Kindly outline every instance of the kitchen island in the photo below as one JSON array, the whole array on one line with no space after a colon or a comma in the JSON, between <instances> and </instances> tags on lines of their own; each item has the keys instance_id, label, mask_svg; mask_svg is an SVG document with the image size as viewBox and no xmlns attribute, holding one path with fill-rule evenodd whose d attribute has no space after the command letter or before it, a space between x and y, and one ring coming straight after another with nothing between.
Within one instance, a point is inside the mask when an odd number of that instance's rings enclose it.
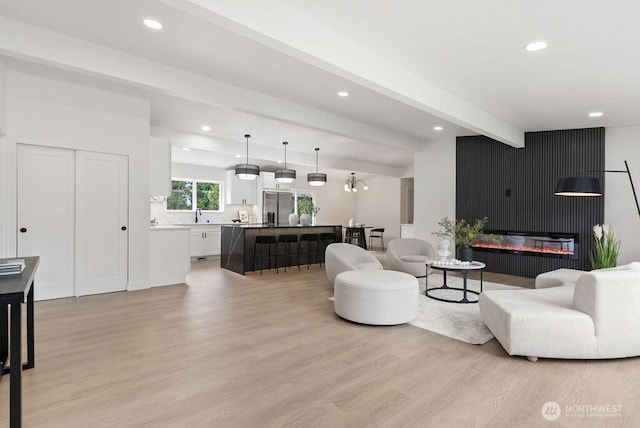
<instances>
[{"instance_id":1,"label":"kitchen island","mask_svg":"<svg viewBox=\"0 0 640 428\"><path fill-rule=\"evenodd\" d=\"M254 261L255 241L257 236L262 235L271 235L277 238L279 235L290 234L298 235L298 242L301 235L312 233L316 234L327 233L334 233L338 242L342 239L342 225L292 226L277 226L236 224L236 225L224 226L221 227L221 256L220 263L221 267L243 275L246 273L254 270ZM279 266L282 267L288 264L286 259L280 258ZM297 261L294 256L292 261Z\"/></svg>"}]
</instances>

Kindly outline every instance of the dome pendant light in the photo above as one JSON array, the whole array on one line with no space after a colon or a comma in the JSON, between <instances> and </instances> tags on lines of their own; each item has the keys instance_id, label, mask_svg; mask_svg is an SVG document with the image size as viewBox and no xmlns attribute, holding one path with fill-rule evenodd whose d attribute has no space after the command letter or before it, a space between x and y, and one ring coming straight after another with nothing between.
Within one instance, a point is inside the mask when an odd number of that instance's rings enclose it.
<instances>
[{"instance_id":1,"label":"dome pendant light","mask_svg":"<svg viewBox=\"0 0 640 428\"><path fill-rule=\"evenodd\" d=\"M235 167L235 174L239 179L246 180L254 180L258 177L260 173L260 169L258 165L250 164L248 162L248 144L250 136L249 134L245 134L246 142L246 157L247 163L243 164L237 164Z\"/></svg>"},{"instance_id":2,"label":"dome pendant light","mask_svg":"<svg viewBox=\"0 0 640 428\"><path fill-rule=\"evenodd\" d=\"M296 178L296 171L292 169L287 169L286 150L288 143L286 141L282 143L284 145L285 151L284 169L280 169L275 171L275 179L278 183L289 184L293 182Z\"/></svg>"},{"instance_id":3,"label":"dome pendant light","mask_svg":"<svg viewBox=\"0 0 640 428\"><path fill-rule=\"evenodd\" d=\"M316 156L316 173L307 173L307 180L309 185L314 186L323 186L327 181L327 173L318 173L318 156L319 148L315 148Z\"/></svg>"}]
</instances>

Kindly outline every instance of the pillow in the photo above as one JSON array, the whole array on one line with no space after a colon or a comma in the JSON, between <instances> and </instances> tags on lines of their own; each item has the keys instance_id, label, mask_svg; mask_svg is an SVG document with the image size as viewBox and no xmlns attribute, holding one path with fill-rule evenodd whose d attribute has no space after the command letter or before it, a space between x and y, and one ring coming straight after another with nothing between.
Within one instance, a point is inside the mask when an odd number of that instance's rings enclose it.
<instances>
[{"instance_id":1,"label":"pillow","mask_svg":"<svg viewBox=\"0 0 640 428\"><path fill-rule=\"evenodd\" d=\"M421 262L425 263L431 259L427 256L421 255L406 255L398 257L402 260L402 261L407 262Z\"/></svg>"}]
</instances>

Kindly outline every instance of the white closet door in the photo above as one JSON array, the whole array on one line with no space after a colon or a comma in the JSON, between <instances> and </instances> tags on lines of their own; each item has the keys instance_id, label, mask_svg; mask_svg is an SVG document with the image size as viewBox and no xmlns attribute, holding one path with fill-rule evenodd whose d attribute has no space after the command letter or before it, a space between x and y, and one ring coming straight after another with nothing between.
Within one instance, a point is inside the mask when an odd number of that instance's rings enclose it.
<instances>
[{"instance_id":1,"label":"white closet door","mask_svg":"<svg viewBox=\"0 0 640 428\"><path fill-rule=\"evenodd\" d=\"M76 156L76 290L77 296L126 290L127 285L128 211L128 160L126 156L77 151Z\"/></svg>"},{"instance_id":2,"label":"white closet door","mask_svg":"<svg viewBox=\"0 0 640 428\"><path fill-rule=\"evenodd\" d=\"M18 144L17 230L17 256L40 256L40 264L35 279L34 298L38 300L73 296L75 292L74 287L75 192L75 152L71 150Z\"/></svg>"}]
</instances>

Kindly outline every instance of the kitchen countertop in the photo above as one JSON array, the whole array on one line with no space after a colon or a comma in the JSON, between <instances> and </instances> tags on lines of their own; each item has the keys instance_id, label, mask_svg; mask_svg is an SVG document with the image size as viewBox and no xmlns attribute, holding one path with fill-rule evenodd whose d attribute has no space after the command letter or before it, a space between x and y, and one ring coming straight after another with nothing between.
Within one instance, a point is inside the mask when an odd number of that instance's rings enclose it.
<instances>
[{"instance_id":1,"label":"kitchen countertop","mask_svg":"<svg viewBox=\"0 0 640 428\"><path fill-rule=\"evenodd\" d=\"M158 231L163 230L161 231L174 230L186 230L189 228L185 226L175 225L170 225L164 224L166 225L151 225L150 228L151 231Z\"/></svg>"},{"instance_id":2,"label":"kitchen countertop","mask_svg":"<svg viewBox=\"0 0 640 428\"><path fill-rule=\"evenodd\" d=\"M299 225L294 226L286 225L280 225L256 224L237 223L233 224L223 225L228 227L247 228L262 228L266 229L283 228L291 228L295 229L304 228L327 227L343 227L340 225L311 225L307 226Z\"/></svg>"}]
</instances>

